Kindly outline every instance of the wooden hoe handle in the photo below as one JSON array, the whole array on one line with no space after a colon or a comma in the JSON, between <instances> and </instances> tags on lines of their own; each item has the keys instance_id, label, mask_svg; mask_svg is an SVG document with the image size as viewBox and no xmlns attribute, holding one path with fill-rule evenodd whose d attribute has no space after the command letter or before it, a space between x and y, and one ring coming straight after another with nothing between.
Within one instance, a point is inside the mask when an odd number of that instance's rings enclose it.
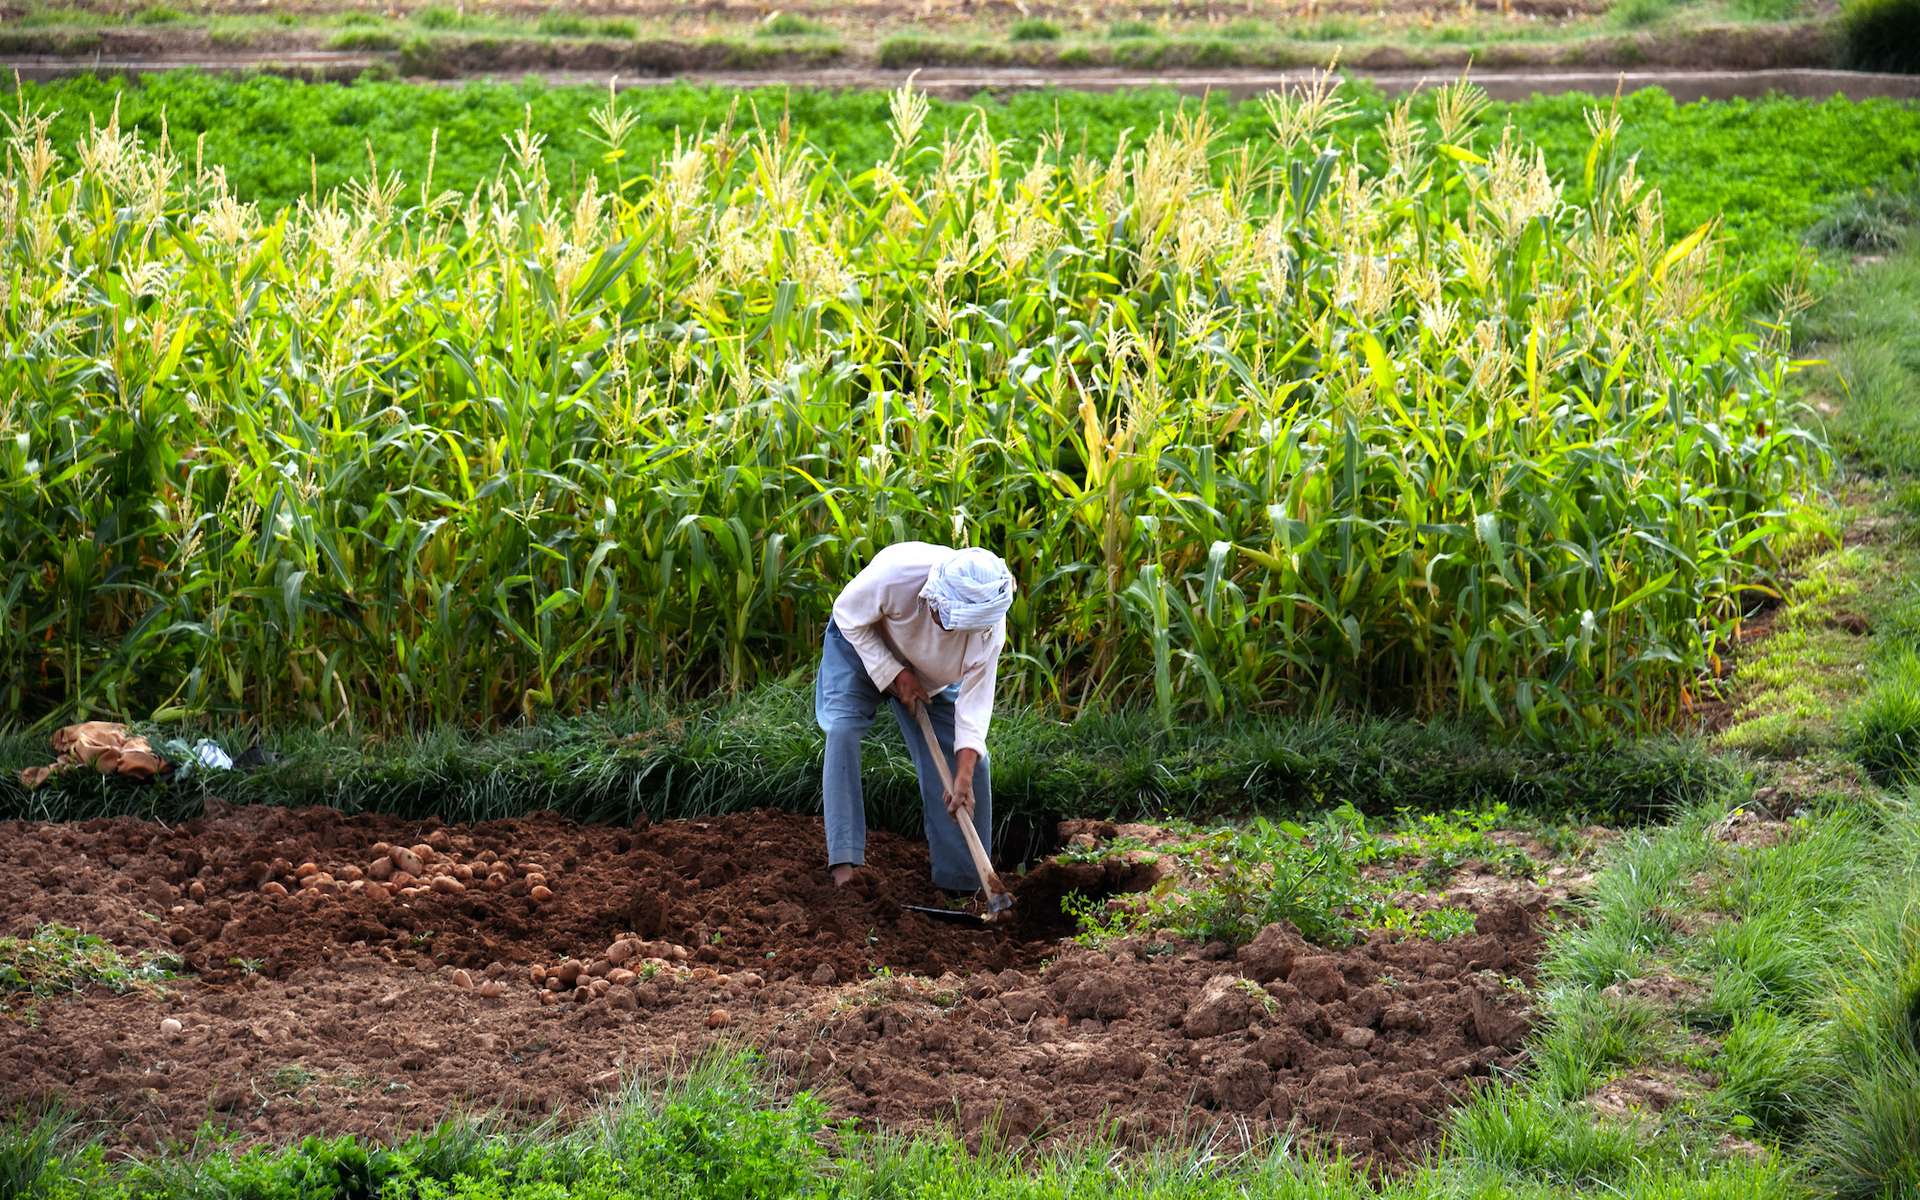
<instances>
[{"instance_id":1,"label":"wooden hoe handle","mask_svg":"<svg viewBox=\"0 0 1920 1200\"><path fill-rule=\"evenodd\" d=\"M966 843L976 871L989 900L990 910L997 912L1011 902L1011 895L994 870L970 818L955 814L955 820ZM931 722L927 707L923 704L916 704L913 711L938 771L945 793L950 796L954 788L952 773Z\"/></svg>"}]
</instances>

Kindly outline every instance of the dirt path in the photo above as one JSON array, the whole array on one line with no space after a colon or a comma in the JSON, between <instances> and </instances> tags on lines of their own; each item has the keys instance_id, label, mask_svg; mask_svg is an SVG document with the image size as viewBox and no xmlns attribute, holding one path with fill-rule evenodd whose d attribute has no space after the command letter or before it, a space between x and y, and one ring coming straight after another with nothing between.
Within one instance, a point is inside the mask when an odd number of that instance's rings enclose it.
<instances>
[{"instance_id":1,"label":"dirt path","mask_svg":"<svg viewBox=\"0 0 1920 1200\"><path fill-rule=\"evenodd\" d=\"M321 1132L388 1136L431 1125L464 1103L531 1117L574 1111L636 1069L673 1070L718 1044L759 1046L789 1082L821 1093L839 1113L899 1131L947 1121L975 1134L990 1120L1020 1139L1083 1135L1108 1120L1132 1140L1221 1126L1246 1139L1289 1128L1387 1163L1419 1153L1461 1090L1515 1061L1529 1024L1524 990L1540 948L1540 897L1489 896L1475 904L1478 933L1439 943L1383 936L1330 953L1275 925L1248 947L1120 943L1095 951L1060 940L1059 895L1138 888L1157 874L1145 859L1041 866L1018 884L1023 921L1005 933L969 932L900 911L900 901L935 902L920 843L877 836L863 888L833 890L819 868L818 820L766 812L632 829L578 826L548 816L453 827L317 810L215 808L178 828L124 818L75 824L0 823L0 877L10 881L0 934L19 936L52 921L106 937L129 956L167 952L185 961L164 993L91 991L39 998L0 992L0 1095L56 1098L101 1119L113 1143L134 1148L186 1137L207 1119L257 1141Z\"/></svg>"},{"instance_id":2,"label":"dirt path","mask_svg":"<svg viewBox=\"0 0 1920 1200\"><path fill-rule=\"evenodd\" d=\"M603 85L614 76L621 88L640 88L678 82L732 89L788 86L836 89L895 89L911 77L919 88L948 99L1058 87L1098 92L1165 86L1188 95L1221 94L1245 99L1306 79L1306 70L1053 70L1030 68L924 68L912 71L850 65L796 71L694 71L647 74L601 70L508 71L496 77L517 80L533 74L551 84ZM1652 87L1664 88L1680 102L1768 96L1920 99L1920 77L1798 67L1749 70L1652 68L1470 70L1469 76L1498 100L1519 100L1537 94L1629 92ZM0 59L0 70L38 81L84 72L135 75L182 69L228 72L264 71L347 80L386 61L382 54L290 49L268 55L190 54L138 57L104 55L89 57L26 56ZM1428 70L1350 71L1392 95L1457 79L1459 68L1437 67ZM483 70L469 78L496 78Z\"/></svg>"}]
</instances>

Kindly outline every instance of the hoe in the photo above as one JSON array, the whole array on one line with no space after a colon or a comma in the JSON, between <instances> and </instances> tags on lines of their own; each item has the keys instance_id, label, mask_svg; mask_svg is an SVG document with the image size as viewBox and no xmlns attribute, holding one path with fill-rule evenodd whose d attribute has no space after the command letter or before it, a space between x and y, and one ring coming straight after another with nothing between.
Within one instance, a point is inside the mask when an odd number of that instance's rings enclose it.
<instances>
[{"instance_id":1,"label":"hoe","mask_svg":"<svg viewBox=\"0 0 1920 1200\"><path fill-rule=\"evenodd\" d=\"M956 822L964 838L987 900L985 913L912 905L902 906L908 911L915 912L935 920L979 928L987 928L1012 917L1013 896L992 867L971 820L957 817ZM935 762L945 791L951 793L953 785L951 770L937 738L925 705L916 705L914 711L922 735Z\"/></svg>"}]
</instances>

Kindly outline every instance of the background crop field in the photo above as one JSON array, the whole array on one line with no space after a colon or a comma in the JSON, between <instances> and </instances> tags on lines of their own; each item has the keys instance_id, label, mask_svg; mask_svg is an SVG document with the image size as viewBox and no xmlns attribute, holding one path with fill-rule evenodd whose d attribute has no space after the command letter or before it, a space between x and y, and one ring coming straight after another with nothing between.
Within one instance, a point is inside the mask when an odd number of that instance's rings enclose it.
<instances>
[{"instance_id":1,"label":"background crop field","mask_svg":"<svg viewBox=\"0 0 1920 1200\"><path fill-rule=\"evenodd\" d=\"M592 119L612 179L557 180L531 123L511 133L501 173L468 196L387 174L276 215L241 201L204 155L192 166L101 127L62 170L47 119L16 124L5 386L10 392L4 638L23 663L4 700L16 715L249 713L386 727L400 713L480 721L579 709L631 691L738 691L810 663L834 587L878 546L908 537L992 545L1021 582L1001 694L1069 712L1147 699L1161 717L1369 702L1537 729L1660 724L1680 715L1824 471L1824 448L1799 425L1781 331L1749 323L1708 223L1677 230L1619 137L1620 113L1594 115L1581 173L1564 181L1467 86L1359 127L1337 90L1313 86L1267 105L1268 135L1221 141L1205 114L1179 114L1102 157L1055 136L997 141L980 127L936 134L921 96L893 96L888 153L857 174L778 127L723 123L654 162L628 160L636 110L614 102Z\"/></svg>"}]
</instances>

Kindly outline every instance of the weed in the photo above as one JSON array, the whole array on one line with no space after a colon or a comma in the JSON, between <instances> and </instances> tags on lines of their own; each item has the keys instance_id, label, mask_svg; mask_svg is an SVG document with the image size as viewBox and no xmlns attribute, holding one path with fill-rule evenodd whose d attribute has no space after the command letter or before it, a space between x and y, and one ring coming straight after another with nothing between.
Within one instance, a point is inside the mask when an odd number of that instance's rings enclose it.
<instances>
[{"instance_id":1,"label":"weed","mask_svg":"<svg viewBox=\"0 0 1920 1200\"><path fill-rule=\"evenodd\" d=\"M165 4L153 4L140 9L136 14L134 19L139 25L162 25L178 23L186 19L186 14Z\"/></svg>"},{"instance_id":2,"label":"weed","mask_svg":"<svg viewBox=\"0 0 1920 1200\"><path fill-rule=\"evenodd\" d=\"M1107 30L1107 36L1114 40L1146 39L1156 36L1156 28L1147 21L1135 19L1124 19L1110 23Z\"/></svg>"},{"instance_id":3,"label":"weed","mask_svg":"<svg viewBox=\"0 0 1920 1200\"><path fill-rule=\"evenodd\" d=\"M1659 22L1673 11L1675 0L1614 0L1609 10L1610 16L1618 23L1629 28L1640 28Z\"/></svg>"},{"instance_id":4,"label":"weed","mask_svg":"<svg viewBox=\"0 0 1920 1200\"><path fill-rule=\"evenodd\" d=\"M590 36L594 31L594 23L586 18L562 12L550 10L542 15L536 23L536 32L544 36L577 38Z\"/></svg>"},{"instance_id":5,"label":"weed","mask_svg":"<svg viewBox=\"0 0 1920 1200\"><path fill-rule=\"evenodd\" d=\"M1847 64L1858 69L1912 73L1920 72L1920 0L1845 0L1841 7L1841 25L1844 33Z\"/></svg>"},{"instance_id":6,"label":"weed","mask_svg":"<svg viewBox=\"0 0 1920 1200\"><path fill-rule=\"evenodd\" d=\"M0 995L19 993L39 997L84 990L93 986L104 986L116 992L138 991L157 996L162 993L161 983L177 974L178 959L168 956L127 962L112 944L95 935L57 924L42 925L26 938L0 937Z\"/></svg>"},{"instance_id":7,"label":"weed","mask_svg":"<svg viewBox=\"0 0 1920 1200\"><path fill-rule=\"evenodd\" d=\"M1008 36L1012 42L1053 41L1062 37L1062 29L1053 22L1043 19L1032 18L1016 21L1010 26Z\"/></svg>"},{"instance_id":8,"label":"weed","mask_svg":"<svg viewBox=\"0 0 1920 1200\"><path fill-rule=\"evenodd\" d=\"M771 38L813 37L827 34L829 30L823 24L790 12L775 12L763 21L755 31L757 36Z\"/></svg>"},{"instance_id":9,"label":"weed","mask_svg":"<svg viewBox=\"0 0 1920 1200\"><path fill-rule=\"evenodd\" d=\"M1855 710L1848 734L1849 752L1880 781L1890 783L1920 774L1920 651L1907 648L1875 671L1871 687Z\"/></svg>"},{"instance_id":10,"label":"weed","mask_svg":"<svg viewBox=\"0 0 1920 1200\"><path fill-rule=\"evenodd\" d=\"M458 28L465 24L465 19L458 10L450 6L435 4L423 7L412 13L411 20L422 28L432 30L449 30Z\"/></svg>"}]
</instances>

